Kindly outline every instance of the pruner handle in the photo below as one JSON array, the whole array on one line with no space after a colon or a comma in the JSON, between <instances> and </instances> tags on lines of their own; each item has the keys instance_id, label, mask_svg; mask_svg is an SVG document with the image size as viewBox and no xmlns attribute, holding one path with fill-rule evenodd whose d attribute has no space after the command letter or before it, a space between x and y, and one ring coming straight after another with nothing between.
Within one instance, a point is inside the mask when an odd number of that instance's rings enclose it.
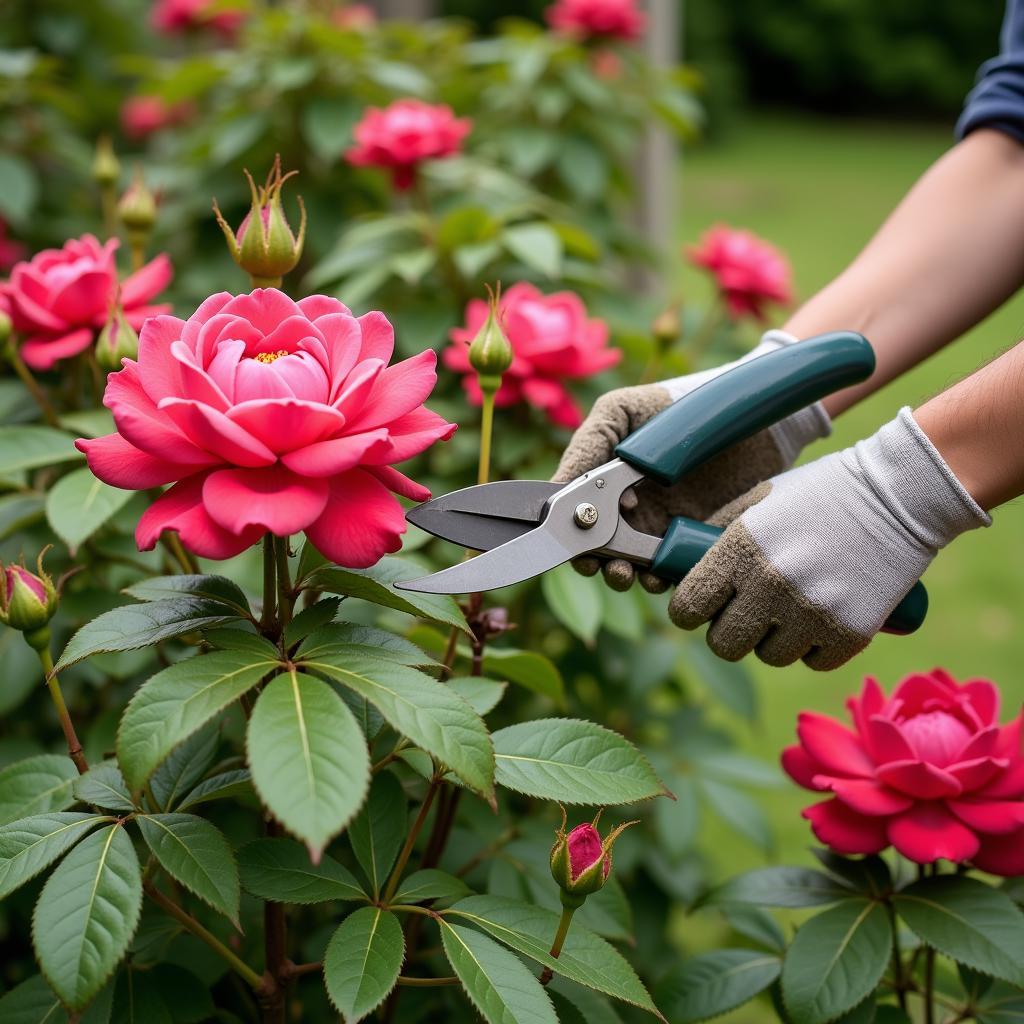
<instances>
[{"instance_id":1,"label":"pruner handle","mask_svg":"<svg viewBox=\"0 0 1024 1024\"><path fill-rule=\"evenodd\" d=\"M697 563L722 534L722 529L699 521L680 516L673 519L653 559L650 570L653 574L674 583L679 582ZM923 584L919 580L894 609L882 627L883 632L904 635L915 632L923 623L928 609L928 594Z\"/></svg>"}]
</instances>

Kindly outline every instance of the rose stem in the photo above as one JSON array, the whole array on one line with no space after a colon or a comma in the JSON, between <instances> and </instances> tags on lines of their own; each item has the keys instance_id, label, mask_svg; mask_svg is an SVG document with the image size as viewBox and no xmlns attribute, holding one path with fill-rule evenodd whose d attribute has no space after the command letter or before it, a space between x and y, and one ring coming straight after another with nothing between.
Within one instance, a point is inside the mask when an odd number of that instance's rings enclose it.
<instances>
[{"instance_id":1,"label":"rose stem","mask_svg":"<svg viewBox=\"0 0 1024 1024\"><path fill-rule=\"evenodd\" d=\"M275 561L274 538L272 534L268 533L263 536L263 602L260 623L260 631L265 634L273 634L275 630L274 623L276 612L276 566Z\"/></svg>"},{"instance_id":2,"label":"rose stem","mask_svg":"<svg viewBox=\"0 0 1024 1024\"><path fill-rule=\"evenodd\" d=\"M22 359L15 345L11 343L8 347L7 353L10 362L17 375L25 386L40 409L45 420L49 425L58 428L60 427L59 420L44 391Z\"/></svg>"},{"instance_id":3,"label":"rose stem","mask_svg":"<svg viewBox=\"0 0 1024 1024\"><path fill-rule=\"evenodd\" d=\"M263 980L257 972L250 967L200 923L176 903L153 886L148 883L145 888L146 894L159 906L220 956L252 987L257 990L262 986Z\"/></svg>"},{"instance_id":4,"label":"rose stem","mask_svg":"<svg viewBox=\"0 0 1024 1024\"><path fill-rule=\"evenodd\" d=\"M88 771L88 764L68 711L48 646L37 651L43 669L49 691L57 711L68 746L68 754L81 775Z\"/></svg>"},{"instance_id":5,"label":"rose stem","mask_svg":"<svg viewBox=\"0 0 1024 1024\"><path fill-rule=\"evenodd\" d=\"M161 534L161 541L178 563L186 574L195 575L199 573L199 567L193 556L185 549L177 533L169 530Z\"/></svg>"},{"instance_id":6,"label":"rose stem","mask_svg":"<svg viewBox=\"0 0 1024 1024\"><path fill-rule=\"evenodd\" d=\"M294 597L291 591L291 585L288 560L288 537L275 537L274 544L276 557L279 616L279 623L282 629L291 621Z\"/></svg>"},{"instance_id":7,"label":"rose stem","mask_svg":"<svg viewBox=\"0 0 1024 1024\"><path fill-rule=\"evenodd\" d=\"M898 925L894 908L890 901L885 902L890 919L893 936L893 955L892 959L893 971L893 980L899 1005L902 1010L907 1011L906 984L903 971L902 956L898 931Z\"/></svg>"},{"instance_id":8,"label":"rose stem","mask_svg":"<svg viewBox=\"0 0 1024 1024\"><path fill-rule=\"evenodd\" d=\"M450 986L459 985L460 982L457 976L449 976L434 978L398 976L397 985L405 987L429 987Z\"/></svg>"},{"instance_id":9,"label":"rose stem","mask_svg":"<svg viewBox=\"0 0 1024 1024\"><path fill-rule=\"evenodd\" d=\"M420 833L424 825L433 802L441 783L440 775L435 771L416 818L413 823L384 890L382 902L385 906L390 902L397 890L398 884Z\"/></svg>"},{"instance_id":10,"label":"rose stem","mask_svg":"<svg viewBox=\"0 0 1024 1024\"><path fill-rule=\"evenodd\" d=\"M558 926L549 955L557 959L561 952L576 908L572 908L563 906ZM546 986L551 980L553 976L553 969L546 966L539 977L540 984Z\"/></svg>"}]
</instances>

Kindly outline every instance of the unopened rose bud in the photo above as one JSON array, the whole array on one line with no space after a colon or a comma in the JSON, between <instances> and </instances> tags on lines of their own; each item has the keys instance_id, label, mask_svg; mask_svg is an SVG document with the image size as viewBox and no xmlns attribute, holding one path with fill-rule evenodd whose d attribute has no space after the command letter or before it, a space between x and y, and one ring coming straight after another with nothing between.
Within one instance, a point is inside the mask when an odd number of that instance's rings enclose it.
<instances>
[{"instance_id":1,"label":"unopened rose bud","mask_svg":"<svg viewBox=\"0 0 1024 1024\"><path fill-rule=\"evenodd\" d=\"M306 228L306 212L300 196L298 200L301 216L298 237L294 235L284 213L281 200L282 186L295 172L282 175L280 160L278 156L264 186L257 188L249 172L245 172L249 183L252 200L251 208L236 232L225 221L215 201L213 206L217 221L223 232L232 256L236 263L252 277L255 286L279 286L282 277L296 266L302 254Z\"/></svg>"},{"instance_id":2,"label":"unopened rose bud","mask_svg":"<svg viewBox=\"0 0 1024 1024\"><path fill-rule=\"evenodd\" d=\"M99 138L97 142L92 168L92 176L94 181L103 188L111 188L115 186L119 179L121 168L109 136L104 135Z\"/></svg>"},{"instance_id":3,"label":"unopened rose bud","mask_svg":"<svg viewBox=\"0 0 1024 1024\"><path fill-rule=\"evenodd\" d=\"M122 196L118 205L118 216L129 233L138 232L148 236L156 222L157 216L157 201L152 191L147 187L141 169L137 168L132 182Z\"/></svg>"},{"instance_id":4,"label":"unopened rose bud","mask_svg":"<svg viewBox=\"0 0 1024 1024\"><path fill-rule=\"evenodd\" d=\"M11 318L6 310L0 308L0 352L6 347L11 338L13 331L13 326Z\"/></svg>"},{"instance_id":5,"label":"unopened rose bud","mask_svg":"<svg viewBox=\"0 0 1024 1024\"><path fill-rule=\"evenodd\" d=\"M97 362L102 369L108 372L120 370L122 366L122 360L126 358L133 359L138 356L139 336L125 317L122 306L118 305L112 311L97 340L95 353Z\"/></svg>"},{"instance_id":6,"label":"unopened rose bud","mask_svg":"<svg viewBox=\"0 0 1024 1024\"><path fill-rule=\"evenodd\" d=\"M486 392L494 392L500 387L502 375L509 369L514 359L514 352L501 324L500 297L500 284L495 292L488 288L490 299L490 306L487 318L470 345L468 356L470 364L477 373L481 389Z\"/></svg>"},{"instance_id":7,"label":"unopened rose bud","mask_svg":"<svg viewBox=\"0 0 1024 1024\"><path fill-rule=\"evenodd\" d=\"M38 650L48 645L49 639L48 623L56 611L58 604L58 594L53 582L43 569L41 553L37 563L37 573L32 573L23 566L14 564L3 567L4 578L0 596L0 621L12 628L23 632L28 643Z\"/></svg>"},{"instance_id":8,"label":"unopened rose bud","mask_svg":"<svg viewBox=\"0 0 1024 1024\"><path fill-rule=\"evenodd\" d=\"M577 908L585 901L586 897L602 888L610 875L612 866L612 846L625 829L637 822L626 822L616 827L603 840L596 827L601 815L600 810L593 822L580 824L566 834L566 811L562 808L563 819L550 855L550 865L553 878L560 887L562 904L568 908Z\"/></svg>"},{"instance_id":9,"label":"unopened rose bud","mask_svg":"<svg viewBox=\"0 0 1024 1024\"><path fill-rule=\"evenodd\" d=\"M660 344L667 345L673 343L679 338L682 329L680 315L680 308L678 302L668 307L656 317L651 326L651 331L654 337Z\"/></svg>"}]
</instances>

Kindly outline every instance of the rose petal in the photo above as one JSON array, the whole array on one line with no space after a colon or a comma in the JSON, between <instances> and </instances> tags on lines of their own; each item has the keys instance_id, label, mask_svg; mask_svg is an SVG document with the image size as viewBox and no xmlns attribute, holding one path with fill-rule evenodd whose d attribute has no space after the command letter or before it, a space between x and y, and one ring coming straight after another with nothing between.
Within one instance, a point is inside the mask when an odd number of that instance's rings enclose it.
<instances>
[{"instance_id":1,"label":"rose petal","mask_svg":"<svg viewBox=\"0 0 1024 1024\"><path fill-rule=\"evenodd\" d=\"M980 724L984 726L992 725L998 721L1000 702L1000 696L998 688L991 682L987 680L971 680L964 684L961 691L969 700L971 706L980 720Z\"/></svg>"},{"instance_id":2,"label":"rose petal","mask_svg":"<svg viewBox=\"0 0 1024 1024\"><path fill-rule=\"evenodd\" d=\"M842 777L873 777L874 767L859 739L853 732L832 718L812 712L801 712L798 718L797 732L801 742L810 756L820 764L831 775Z\"/></svg>"},{"instance_id":3,"label":"rose petal","mask_svg":"<svg viewBox=\"0 0 1024 1024\"><path fill-rule=\"evenodd\" d=\"M307 445L300 449L283 455L281 460L288 468L301 475L313 477L329 477L349 470L363 463L369 454L379 448L384 449L387 445L387 432L385 427L363 433L348 435Z\"/></svg>"},{"instance_id":4,"label":"rose petal","mask_svg":"<svg viewBox=\"0 0 1024 1024\"><path fill-rule=\"evenodd\" d=\"M230 463L249 468L273 464L277 457L268 447L222 413L208 406L184 399L166 398L157 407L166 412L193 443Z\"/></svg>"},{"instance_id":5,"label":"rose petal","mask_svg":"<svg viewBox=\"0 0 1024 1024\"><path fill-rule=\"evenodd\" d=\"M400 550L401 536L406 530L405 518L400 505L383 484L368 473L355 468L332 479L330 493L325 510L318 520L306 530L307 537L324 556L341 565L352 568L367 568L376 563L383 555Z\"/></svg>"},{"instance_id":6,"label":"rose petal","mask_svg":"<svg viewBox=\"0 0 1024 1024\"><path fill-rule=\"evenodd\" d=\"M979 839L972 831L949 812L942 803L922 801L908 811L888 822L888 837L894 847L902 854L915 863L932 863L940 859L961 862L973 858L979 849Z\"/></svg>"},{"instance_id":7,"label":"rose petal","mask_svg":"<svg viewBox=\"0 0 1024 1024\"><path fill-rule=\"evenodd\" d=\"M912 746L894 722L881 716L873 716L868 722L864 737L867 748L876 764L882 764L892 761L914 760L916 756Z\"/></svg>"},{"instance_id":8,"label":"rose petal","mask_svg":"<svg viewBox=\"0 0 1024 1024\"><path fill-rule=\"evenodd\" d=\"M167 287L173 276L173 270L169 259L166 254L160 254L125 279L121 285L121 302L125 309L147 303Z\"/></svg>"},{"instance_id":9,"label":"rose petal","mask_svg":"<svg viewBox=\"0 0 1024 1024\"><path fill-rule=\"evenodd\" d=\"M1024 875L1024 829L1015 833L998 836L986 835L979 850L972 858L972 864L980 870L1003 877L1014 877Z\"/></svg>"},{"instance_id":10,"label":"rose petal","mask_svg":"<svg viewBox=\"0 0 1024 1024\"><path fill-rule=\"evenodd\" d=\"M887 763L879 767L877 773L879 779L896 789L919 800L927 800L959 795L963 791L960 782L950 772L925 762L912 760Z\"/></svg>"},{"instance_id":11,"label":"rose petal","mask_svg":"<svg viewBox=\"0 0 1024 1024\"><path fill-rule=\"evenodd\" d=\"M988 757L983 757L966 761L962 761L953 765L947 766L946 770L956 778L966 793L983 787L1008 765L1008 760Z\"/></svg>"},{"instance_id":12,"label":"rose petal","mask_svg":"<svg viewBox=\"0 0 1024 1024\"><path fill-rule=\"evenodd\" d=\"M870 676L865 678L859 697L852 697L847 700L846 705L854 722L856 732L863 737L867 729L868 723L873 716L881 713L885 704L885 697L877 680Z\"/></svg>"},{"instance_id":13,"label":"rose petal","mask_svg":"<svg viewBox=\"0 0 1024 1024\"><path fill-rule=\"evenodd\" d=\"M366 471L370 473L384 484L391 491L416 502L422 502L428 500L431 496L430 490L390 466L365 467Z\"/></svg>"},{"instance_id":14,"label":"rose petal","mask_svg":"<svg viewBox=\"0 0 1024 1024\"><path fill-rule=\"evenodd\" d=\"M818 784L816 779L824 776L821 765L814 761L801 745L792 745L784 749L781 758L782 767L791 778L804 788L812 790L824 790L826 786Z\"/></svg>"},{"instance_id":15,"label":"rose petal","mask_svg":"<svg viewBox=\"0 0 1024 1024\"><path fill-rule=\"evenodd\" d=\"M184 335L185 323L176 317L168 316L159 316L147 320L139 334L139 350L138 369L141 385L154 403L159 403L164 397L177 397L182 395L183 388L179 360L172 355L172 344Z\"/></svg>"},{"instance_id":16,"label":"rose petal","mask_svg":"<svg viewBox=\"0 0 1024 1024\"><path fill-rule=\"evenodd\" d=\"M888 816L908 809L914 800L872 781L828 778L824 776L817 776L816 781L820 783L819 788L831 790L846 806L859 813L870 816Z\"/></svg>"},{"instance_id":17,"label":"rose petal","mask_svg":"<svg viewBox=\"0 0 1024 1024\"><path fill-rule=\"evenodd\" d=\"M178 532L183 544L191 551L200 556L215 559L223 559L235 556L254 544L262 533L257 527L237 535L222 528L211 519L202 503L202 490L206 474L199 473L178 482L153 503L143 514L136 529L136 541L140 551L153 549L164 529Z\"/></svg>"},{"instance_id":18,"label":"rose petal","mask_svg":"<svg viewBox=\"0 0 1024 1024\"><path fill-rule=\"evenodd\" d=\"M93 343L94 333L91 329L80 329L58 337L30 337L23 342L19 350L22 359L31 369L44 371L52 368L56 362L76 355L88 348Z\"/></svg>"},{"instance_id":19,"label":"rose petal","mask_svg":"<svg viewBox=\"0 0 1024 1024\"><path fill-rule=\"evenodd\" d=\"M112 486L134 490L146 489L176 481L192 472L194 468L157 458L136 448L119 434L113 434L91 439L80 439L75 442L77 448L85 454L90 469L97 478Z\"/></svg>"},{"instance_id":20,"label":"rose petal","mask_svg":"<svg viewBox=\"0 0 1024 1024\"><path fill-rule=\"evenodd\" d=\"M820 841L840 854L871 854L881 852L889 843L886 832L886 824L883 819L861 815L847 807L835 798L805 808L801 815L811 822L813 832Z\"/></svg>"},{"instance_id":21,"label":"rose petal","mask_svg":"<svg viewBox=\"0 0 1024 1024\"><path fill-rule=\"evenodd\" d=\"M1006 834L1024 827L1024 801L952 800L946 804L962 822L973 830L993 834Z\"/></svg>"},{"instance_id":22,"label":"rose petal","mask_svg":"<svg viewBox=\"0 0 1024 1024\"><path fill-rule=\"evenodd\" d=\"M457 424L447 422L443 417L423 407L412 411L391 422L386 428L387 445L371 452L364 461L368 464L381 465L404 461L424 451L437 441L449 439L456 432Z\"/></svg>"},{"instance_id":23,"label":"rose petal","mask_svg":"<svg viewBox=\"0 0 1024 1024\"><path fill-rule=\"evenodd\" d=\"M203 502L211 518L220 526L234 534L242 534L254 526L259 533L271 532L279 536L286 536L303 530L320 516L326 505L329 487L325 480L301 478L280 465L256 469L220 469L209 474L203 486Z\"/></svg>"},{"instance_id":24,"label":"rose petal","mask_svg":"<svg viewBox=\"0 0 1024 1024\"><path fill-rule=\"evenodd\" d=\"M360 413L350 419L350 429L355 430L366 430L383 425L419 407L428 398L436 383L436 354L430 349L420 354L383 369L366 399Z\"/></svg>"}]
</instances>

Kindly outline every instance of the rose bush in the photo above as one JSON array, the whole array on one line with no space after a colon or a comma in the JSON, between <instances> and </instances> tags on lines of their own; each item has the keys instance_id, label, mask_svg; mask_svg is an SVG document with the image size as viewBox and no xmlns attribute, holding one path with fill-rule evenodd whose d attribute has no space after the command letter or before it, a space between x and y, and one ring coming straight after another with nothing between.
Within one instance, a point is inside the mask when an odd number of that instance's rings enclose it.
<instances>
[{"instance_id":1,"label":"rose bush","mask_svg":"<svg viewBox=\"0 0 1024 1024\"><path fill-rule=\"evenodd\" d=\"M204 557L222 559L240 553L268 532L281 537L304 531L328 559L349 567L367 567L400 548L405 526L403 510L391 492L422 502L430 492L391 467L454 433L455 426L422 406L437 381L433 351L392 365L394 333L384 314L373 312L357 318L339 301L315 295L295 302L276 289L259 289L247 295L218 294L210 297L187 321L164 315L146 321L139 338L139 358L109 377L104 401L113 413L118 433L77 442L97 477L119 488L145 489L174 482L174 486L148 508L135 531L140 549L152 550L164 529L178 532L187 548Z\"/></svg>"},{"instance_id":2,"label":"rose bush","mask_svg":"<svg viewBox=\"0 0 1024 1024\"><path fill-rule=\"evenodd\" d=\"M120 304L129 323L137 329L148 316L168 311L169 306L150 303L169 284L172 274L169 258L161 254L119 284L114 256L120 244L116 238L101 244L93 234L66 241L62 248L46 250L14 266L8 281L0 285L0 291L8 301L15 330L24 335L19 349L22 357L32 369L47 370L59 361L77 355L91 346L98 331L106 321L116 301Z\"/></svg>"},{"instance_id":3,"label":"rose bush","mask_svg":"<svg viewBox=\"0 0 1024 1024\"><path fill-rule=\"evenodd\" d=\"M512 347L514 357L495 396L495 404L500 407L526 403L544 412L551 422L560 426L574 428L582 422L582 411L563 382L587 378L615 366L622 358L621 351L609 346L609 328L601 319L590 318L580 297L570 292L545 295L529 283L518 283L502 294L497 309L502 327ZM462 375L463 385L471 401L478 406L482 402L479 383L469 361L469 345L487 320L489 308L485 301L475 298L466 307L465 325L451 331L452 344L444 351L443 361L448 368Z\"/></svg>"},{"instance_id":4,"label":"rose bush","mask_svg":"<svg viewBox=\"0 0 1024 1024\"><path fill-rule=\"evenodd\" d=\"M585 38L615 38L631 41L641 37L646 24L646 18L635 0L558 0L545 11L545 17L552 28Z\"/></svg>"},{"instance_id":5,"label":"rose bush","mask_svg":"<svg viewBox=\"0 0 1024 1024\"><path fill-rule=\"evenodd\" d=\"M887 699L875 679L866 679L861 695L848 701L854 729L812 711L801 714L798 729L800 743L783 752L783 768L802 787L835 795L803 811L819 840L842 854L876 854L890 845L914 863L929 864L942 859L972 865L998 875L1024 875L1024 749L1022 745L1022 714L1000 726L998 689L988 680L974 680L961 684L941 669L906 677Z\"/></svg>"}]
</instances>

